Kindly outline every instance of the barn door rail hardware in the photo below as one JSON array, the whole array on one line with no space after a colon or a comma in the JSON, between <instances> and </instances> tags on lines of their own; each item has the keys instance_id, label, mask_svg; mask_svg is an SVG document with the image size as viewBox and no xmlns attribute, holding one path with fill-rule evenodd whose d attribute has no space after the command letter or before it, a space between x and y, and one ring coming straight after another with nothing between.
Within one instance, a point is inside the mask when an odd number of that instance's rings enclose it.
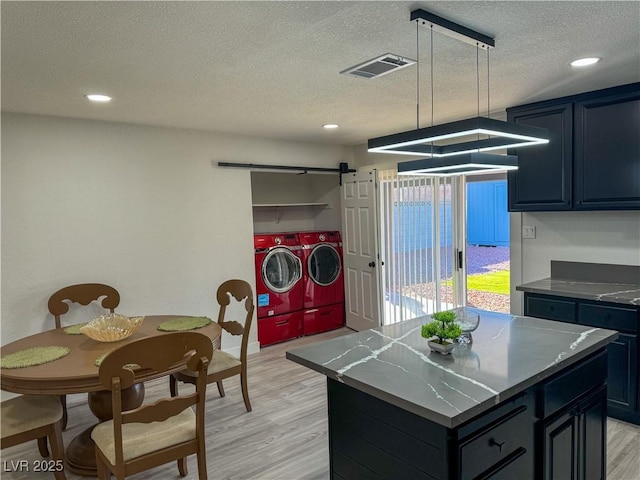
<instances>
[{"instance_id":1,"label":"barn door rail hardware","mask_svg":"<svg viewBox=\"0 0 640 480\"><path fill-rule=\"evenodd\" d=\"M313 172L320 173L338 173L340 176L340 185L342 185L342 174L356 172L356 169L349 169L348 163L342 161L339 165L339 168L314 167L283 165L274 165L245 163L222 162L218 162L218 166L223 167L246 168L254 170L262 169L267 170L277 170L299 172L302 174Z\"/></svg>"}]
</instances>

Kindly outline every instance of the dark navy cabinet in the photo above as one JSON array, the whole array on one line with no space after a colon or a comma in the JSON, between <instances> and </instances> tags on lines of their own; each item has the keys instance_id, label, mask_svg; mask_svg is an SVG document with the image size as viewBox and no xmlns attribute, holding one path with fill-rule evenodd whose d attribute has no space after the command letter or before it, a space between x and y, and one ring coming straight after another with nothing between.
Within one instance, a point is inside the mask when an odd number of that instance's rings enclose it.
<instances>
[{"instance_id":1,"label":"dark navy cabinet","mask_svg":"<svg viewBox=\"0 0 640 480\"><path fill-rule=\"evenodd\" d=\"M577 210L638 208L640 196L640 88L630 92L617 93L575 103L575 116L574 135L575 149L574 178L574 206Z\"/></svg>"},{"instance_id":2,"label":"dark navy cabinet","mask_svg":"<svg viewBox=\"0 0 640 480\"><path fill-rule=\"evenodd\" d=\"M543 459L544 470L543 479L548 480L563 480L567 479L586 480L601 480L605 478L606 458L605 448L606 444L606 388L602 388L581 400L552 420L545 423L543 429Z\"/></svg>"},{"instance_id":3,"label":"dark navy cabinet","mask_svg":"<svg viewBox=\"0 0 640 480\"><path fill-rule=\"evenodd\" d=\"M519 170L508 173L509 211L546 211L640 209L640 98L640 83L636 83L507 109L507 120L512 122L546 128L550 134L550 140L548 144L508 150L510 154L518 155Z\"/></svg>"},{"instance_id":4,"label":"dark navy cabinet","mask_svg":"<svg viewBox=\"0 0 640 480\"><path fill-rule=\"evenodd\" d=\"M640 308L632 305L615 304L574 298L528 293L524 293L524 315L546 319L576 323L587 326L617 330L620 336L607 347L608 353L608 371L607 412L609 416L640 425L640 360L638 338L640 331Z\"/></svg>"},{"instance_id":5,"label":"dark navy cabinet","mask_svg":"<svg viewBox=\"0 0 640 480\"><path fill-rule=\"evenodd\" d=\"M543 431L544 449L544 480L551 480L572 479L577 478L578 463L577 448L578 437L577 426L577 419L573 412L566 412L554 420L546 424Z\"/></svg>"},{"instance_id":6,"label":"dark navy cabinet","mask_svg":"<svg viewBox=\"0 0 640 480\"><path fill-rule=\"evenodd\" d=\"M627 415L632 416L635 412L635 416L638 417L638 376L637 370L633 366L638 365L638 338L637 334L620 333L619 337L608 347L609 353L610 370L615 373L609 378L608 391L609 402L611 406L612 412L618 411L623 416ZM635 423L640 422L640 419L637 418Z\"/></svg>"},{"instance_id":7,"label":"dark navy cabinet","mask_svg":"<svg viewBox=\"0 0 640 480\"><path fill-rule=\"evenodd\" d=\"M555 105L508 110L508 121L520 124L548 129L551 141L547 144L532 146L509 152L518 156L519 170L508 172L508 203L510 211L568 210L572 208L572 186L573 152L572 138L573 124L573 103L568 102Z\"/></svg>"}]
</instances>

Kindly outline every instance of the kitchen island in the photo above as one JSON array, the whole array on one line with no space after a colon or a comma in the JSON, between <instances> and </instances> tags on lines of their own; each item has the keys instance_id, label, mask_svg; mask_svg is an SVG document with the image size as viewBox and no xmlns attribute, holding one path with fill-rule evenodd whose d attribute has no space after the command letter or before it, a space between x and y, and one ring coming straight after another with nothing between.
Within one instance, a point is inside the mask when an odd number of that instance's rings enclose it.
<instances>
[{"instance_id":1,"label":"kitchen island","mask_svg":"<svg viewBox=\"0 0 640 480\"><path fill-rule=\"evenodd\" d=\"M605 461L607 345L617 337L616 331L469 309L480 314L480 325L473 335L473 344L458 345L448 357L431 351L420 334L421 325L430 319L425 317L353 334L288 351L287 358L327 376L331 479L396 478L400 479L511 478L604 478Z\"/></svg>"}]
</instances>

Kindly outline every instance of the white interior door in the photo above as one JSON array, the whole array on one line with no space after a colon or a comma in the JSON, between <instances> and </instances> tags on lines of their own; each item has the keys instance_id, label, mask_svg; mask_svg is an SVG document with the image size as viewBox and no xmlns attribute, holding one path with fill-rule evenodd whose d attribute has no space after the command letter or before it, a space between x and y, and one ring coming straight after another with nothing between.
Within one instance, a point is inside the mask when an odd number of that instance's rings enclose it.
<instances>
[{"instance_id":1,"label":"white interior door","mask_svg":"<svg viewBox=\"0 0 640 480\"><path fill-rule=\"evenodd\" d=\"M346 292L345 303L346 325L350 328L359 331L380 326L380 264L378 245L377 170L346 174L342 176L341 198L342 218L344 276Z\"/></svg>"}]
</instances>

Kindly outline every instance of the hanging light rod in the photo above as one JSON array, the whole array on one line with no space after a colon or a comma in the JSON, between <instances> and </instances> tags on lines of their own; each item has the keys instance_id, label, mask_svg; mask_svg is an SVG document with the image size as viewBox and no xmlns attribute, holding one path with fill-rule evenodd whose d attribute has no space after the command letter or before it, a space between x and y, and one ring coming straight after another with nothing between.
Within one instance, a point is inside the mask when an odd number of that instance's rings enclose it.
<instances>
[{"instance_id":1,"label":"hanging light rod","mask_svg":"<svg viewBox=\"0 0 640 480\"><path fill-rule=\"evenodd\" d=\"M441 33L464 42L487 50L495 47L495 41L493 38L424 10L418 9L411 12L410 21L418 21L419 25L431 28L436 32Z\"/></svg>"}]
</instances>

